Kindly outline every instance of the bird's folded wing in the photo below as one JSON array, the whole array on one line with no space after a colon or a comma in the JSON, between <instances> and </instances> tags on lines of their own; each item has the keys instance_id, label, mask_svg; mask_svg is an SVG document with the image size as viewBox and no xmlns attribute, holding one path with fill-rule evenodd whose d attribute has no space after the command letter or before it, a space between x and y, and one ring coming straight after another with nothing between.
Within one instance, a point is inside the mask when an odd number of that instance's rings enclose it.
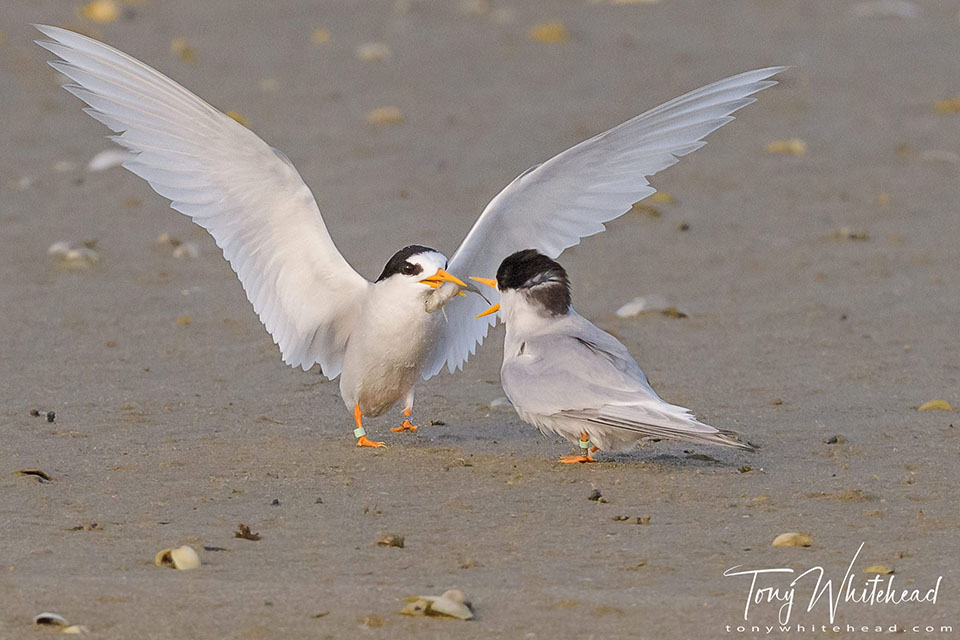
<instances>
[{"instance_id":1,"label":"bird's folded wing","mask_svg":"<svg viewBox=\"0 0 960 640\"><path fill-rule=\"evenodd\" d=\"M631 431L643 436L680 439L688 441L745 448L751 448L734 440L731 432L722 431L701 422L686 408L665 402L653 391L636 362L615 339L594 327L587 336L558 335L528 343L527 351L541 353L542 357L521 357L505 361L502 373L504 389L519 411L546 417L565 417L604 427Z\"/></svg>"},{"instance_id":2,"label":"bird's folded wing","mask_svg":"<svg viewBox=\"0 0 960 640\"><path fill-rule=\"evenodd\" d=\"M112 139L137 155L122 165L146 180L157 193L172 200L172 206L209 231L238 276L259 317L280 348L285 363L307 369L317 362L331 379L340 373L345 346L362 297L370 285L340 255L327 231L313 195L289 160L240 124L153 69L118 50L74 32L50 26L36 26L50 40L37 43L61 58L49 64L74 82L64 87L90 106L84 111L119 134Z\"/></svg>"},{"instance_id":3,"label":"bird's folded wing","mask_svg":"<svg viewBox=\"0 0 960 640\"><path fill-rule=\"evenodd\" d=\"M733 119L731 114L756 100L748 96L777 83L768 79L784 69L772 67L739 74L701 88L670 101L575 146L520 175L501 192L487 206L450 261L450 271L463 277L474 275L493 277L501 261L515 251L533 248L552 258L584 237L604 231L605 223L627 212L634 203L656 192L646 178L678 162L678 158L704 146L704 137ZM445 363L451 372L461 367L497 320L495 314L478 320L473 318L488 306L479 296L471 296L445 309L449 318L433 361L424 370L425 379L437 374Z\"/></svg>"},{"instance_id":4,"label":"bird's folded wing","mask_svg":"<svg viewBox=\"0 0 960 640\"><path fill-rule=\"evenodd\" d=\"M754 449L750 445L739 442L733 432L720 430L699 421L686 409L675 405L653 406L645 404L633 405L606 405L593 409L563 411L554 415L577 419L588 424L631 431L645 437L676 439L692 442L748 449Z\"/></svg>"}]
</instances>

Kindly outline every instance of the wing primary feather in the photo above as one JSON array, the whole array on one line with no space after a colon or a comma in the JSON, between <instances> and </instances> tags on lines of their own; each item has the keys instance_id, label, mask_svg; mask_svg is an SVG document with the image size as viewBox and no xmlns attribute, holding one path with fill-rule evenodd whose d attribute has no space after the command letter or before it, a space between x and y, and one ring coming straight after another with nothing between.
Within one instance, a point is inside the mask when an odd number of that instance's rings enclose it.
<instances>
[{"instance_id":1,"label":"wing primary feather","mask_svg":"<svg viewBox=\"0 0 960 640\"><path fill-rule=\"evenodd\" d=\"M786 67L768 67L730 76L673 99L574 146L547 161L527 169L490 201L449 262L452 272L491 277L503 259L515 251L533 248L553 258L585 237L604 231L606 223L629 211L634 203L656 192L647 179L705 144L704 138L733 119L732 114L757 100L753 95L776 84L771 78ZM496 315L474 319L486 306L479 298L472 296L447 309L451 321L445 325L432 362L425 368L424 378L432 377L446 365L450 373L460 369L488 334L489 327L496 323Z\"/></svg>"},{"instance_id":2,"label":"wing primary feather","mask_svg":"<svg viewBox=\"0 0 960 640\"><path fill-rule=\"evenodd\" d=\"M332 379L340 373L347 341L370 285L339 254L327 230L314 197L290 161L250 131L170 79L127 54L85 36L56 27L34 25L48 39L37 42L60 59L49 64L69 80L65 88L88 105L82 110L116 133L109 138L135 155L122 166L146 180L158 194L169 198L174 209L190 217L210 233L238 276L256 313L278 345L285 363L307 369L319 362L324 374Z\"/></svg>"}]
</instances>

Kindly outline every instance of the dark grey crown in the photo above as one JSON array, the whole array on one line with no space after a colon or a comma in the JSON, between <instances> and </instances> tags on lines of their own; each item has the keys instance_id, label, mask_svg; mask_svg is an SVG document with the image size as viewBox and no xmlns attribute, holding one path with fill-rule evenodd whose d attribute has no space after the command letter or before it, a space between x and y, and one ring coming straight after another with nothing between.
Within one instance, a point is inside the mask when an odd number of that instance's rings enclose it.
<instances>
[{"instance_id":1,"label":"dark grey crown","mask_svg":"<svg viewBox=\"0 0 960 640\"><path fill-rule=\"evenodd\" d=\"M535 250L529 249L514 253L503 260L497 271L498 288L502 291L512 290L523 290L553 315L565 315L569 310L571 303L570 286L566 271L560 264Z\"/></svg>"},{"instance_id":2,"label":"dark grey crown","mask_svg":"<svg viewBox=\"0 0 960 640\"><path fill-rule=\"evenodd\" d=\"M396 252L386 264L382 272L376 281L378 282L396 274L411 275L409 276L418 275L422 272L422 266L407 261L411 257L423 253L437 252L434 249L420 245L409 245Z\"/></svg>"}]
</instances>

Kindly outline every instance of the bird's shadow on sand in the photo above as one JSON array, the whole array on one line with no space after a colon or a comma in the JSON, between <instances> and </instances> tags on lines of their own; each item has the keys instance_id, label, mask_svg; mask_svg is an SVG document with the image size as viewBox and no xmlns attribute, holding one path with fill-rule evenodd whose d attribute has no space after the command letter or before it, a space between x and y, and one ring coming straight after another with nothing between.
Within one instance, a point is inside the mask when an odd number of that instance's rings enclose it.
<instances>
[{"instance_id":1,"label":"bird's shadow on sand","mask_svg":"<svg viewBox=\"0 0 960 640\"><path fill-rule=\"evenodd\" d=\"M621 464L640 464L668 469L689 469L693 468L732 469L744 466L743 454L724 451L714 455L696 450L669 450L654 452L645 447L634 451L611 453L604 453L597 459L601 462L607 462Z\"/></svg>"}]
</instances>

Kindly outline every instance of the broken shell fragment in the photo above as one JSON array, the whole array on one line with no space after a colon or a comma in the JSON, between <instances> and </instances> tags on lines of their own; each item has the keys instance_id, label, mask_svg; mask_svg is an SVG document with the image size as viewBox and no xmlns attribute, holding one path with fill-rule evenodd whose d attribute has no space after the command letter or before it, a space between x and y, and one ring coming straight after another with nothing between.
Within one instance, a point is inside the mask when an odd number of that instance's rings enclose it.
<instances>
[{"instance_id":1,"label":"broken shell fragment","mask_svg":"<svg viewBox=\"0 0 960 640\"><path fill-rule=\"evenodd\" d=\"M543 43L551 43L553 44L566 42L569 37L569 32L564 24L558 21L555 21L532 26L528 31L529 38L536 42Z\"/></svg>"},{"instance_id":2,"label":"broken shell fragment","mask_svg":"<svg viewBox=\"0 0 960 640\"><path fill-rule=\"evenodd\" d=\"M404 121L404 117L401 111L396 106L387 106L370 110L365 117L368 123L378 125L395 124L399 124Z\"/></svg>"},{"instance_id":3,"label":"broken shell fragment","mask_svg":"<svg viewBox=\"0 0 960 640\"><path fill-rule=\"evenodd\" d=\"M879 574L886 575L893 574L894 570L887 567L883 565L873 565L864 569L864 573L871 574Z\"/></svg>"},{"instance_id":4,"label":"broken shell fragment","mask_svg":"<svg viewBox=\"0 0 960 640\"><path fill-rule=\"evenodd\" d=\"M918 411L934 411L938 410L945 411L952 411L953 407L947 402L943 400L933 400L924 403L918 407Z\"/></svg>"},{"instance_id":5,"label":"broken shell fragment","mask_svg":"<svg viewBox=\"0 0 960 640\"><path fill-rule=\"evenodd\" d=\"M199 556L193 548L186 545L177 548L165 549L157 553L155 560L155 565L181 570L195 569L201 565L201 561Z\"/></svg>"},{"instance_id":6,"label":"broken shell fragment","mask_svg":"<svg viewBox=\"0 0 960 640\"><path fill-rule=\"evenodd\" d=\"M378 42L369 42L356 47L354 52L356 57L360 60L366 62L372 62L385 60L391 57L392 53L390 47L384 43Z\"/></svg>"},{"instance_id":7,"label":"broken shell fragment","mask_svg":"<svg viewBox=\"0 0 960 640\"><path fill-rule=\"evenodd\" d=\"M89 628L84 625L70 625L70 626L63 628L61 632L65 634L76 635L86 635L90 633Z\"/></svg>"},{"instance_id":8,"label":"broken shell fragment","mask_svg":"<svg viewBox=\"0 0 960 640\"><path fill-rule=\"evenodd\" d=\"M64 627L68 625L67 620L62 616L58 614L50 612L44 612L34 616L34 624L41 625Z\"/></svg>"},{"instance_id":9,"label":"broken shell fragment","mask_svg":"<svg viewBox=\"0 0 960 640\"><path fill-rule=\"evenodd\" d=\"M104 24L112 23L118 19L121 11L114 0L93 0L79 9L80 15L85 18L97 23Z\"/></svg>"},{"instance_id":10,"label":"broken shell fragment","mask_svg":"<svg viewBox=\"0 0 960 640\"><path fill-rule=\"evenodd\" d=\"M680 318L685 318L690 315L683 309L669 303L664 296L657 294L652 294L645 296L640 296L623 305L615 312L618 317L623 318L633 318L645 313L654 312L658 312L669 317Z\"/></svg>"},{"instance_id":11,"label":"broken shell fragment","mask_svg":"<svg viewBox=\"0 0 960 640\"><path fill-rule=\"evenodd\" d=\"M183 61L189 63L195 63L197 59L197 56L195 51L186 38L182 37L177 37L172 40L170 46L171 52L178 56Z\"/></svg>"},{"instance_id":12,"label":"broken shell fragment","mask_svg":"<svg viewBox=\"0 0 960 640\"><path fill-rule=\"evenodd\" d=\"M392 533L388 533L376 541L376 544L380 546L403 548L405 540L404 536Z\"/></svg>"},{"instance_id":13,"label":"broken shell fragment","mask_svg":"<svg viewBox=\"0 0 960 640\"><path fill-rule=\"evenodd\" d=\"M88 269L99 262L99 255L95 250L88 246L63 241L59 241L52 244L48 249L47 254L57 260L60 265L68 269L77 270L84 270Z\"/></svg>"},{"instance_id":14,"label":"broken shell fragment","mask_svg":"<svg viewBox=\"0 0 960 640\"><path fill-rule=\"evenodd\" d=\"M406 599L408 603L401 611L402 615L419 616L440 616L456 618L462 620L469 620L474 618L472 610L462 591L454 589L447 591L440 596L414 596Z\"/></svg>"},{"instance_id":15,"label":"broken shell fragment","mask_svg":"<svg viewBox=\"0 0 960 640\"><path fill-rule=\"evenodd\" d=\"M809 547L812 543L812 537L804 534L793 532L788 532L777 536L772 543L772 546L779 547L794 546Z\"/></svg>"},{"instance_id":16,"label":"broken shell fragment","mask_svg":"<svg viewBox=\"0 0 960 640\"><path fill-rule=\"evenodd\" d=\"M190 242L186 242L176 246L172 253L173 257L177 259L195 259L199 257L199 247L195 244Z\"/></svg>"},{"instance_id":17,"label":"broken shell fragment","mask_svg":"<svg viewBox=\"0 0 960 640\"><path fill-rule=\"evenodd\" d=\"M796 138L784 140L775 140L769 143L766 148L767 153L800 156L804 155L807 150L807 145L803 140Z\"/></svg>"}]
</instances>

